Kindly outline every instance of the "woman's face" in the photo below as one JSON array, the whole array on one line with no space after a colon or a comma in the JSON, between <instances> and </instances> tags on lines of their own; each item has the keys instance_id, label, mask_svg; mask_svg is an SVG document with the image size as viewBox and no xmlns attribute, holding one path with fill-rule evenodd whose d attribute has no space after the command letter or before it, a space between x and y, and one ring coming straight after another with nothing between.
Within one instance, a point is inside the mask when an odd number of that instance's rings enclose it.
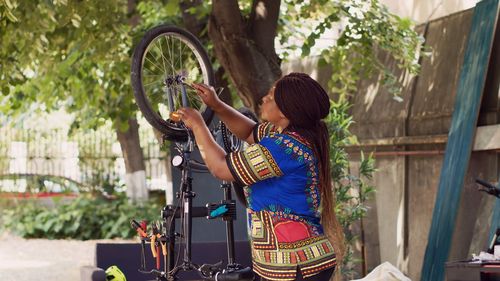
<instances>
[{"instance_id":1,"label":"woman's face","mask_svg":"<svg viewBox=\"0 0 500 281\"><path fill-rule=\"evenodd\" d=\"M279 109L274 99L274 94L275 86L273 85L270 90L269 90L267 95L262 98L261 111L261 118L266 121L268 121L274 124L275 125L280 125L280 120L281 122L284 117L284 116Z\"/></svg>"}]
</instances>

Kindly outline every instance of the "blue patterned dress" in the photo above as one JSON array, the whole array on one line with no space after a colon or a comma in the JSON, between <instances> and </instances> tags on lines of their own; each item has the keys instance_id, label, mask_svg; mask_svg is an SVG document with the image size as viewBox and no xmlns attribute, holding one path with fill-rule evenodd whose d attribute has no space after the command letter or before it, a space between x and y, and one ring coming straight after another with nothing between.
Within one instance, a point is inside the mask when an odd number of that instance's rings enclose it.
<instances>
[{"instance_id":1,"label":"blue patterned dress","mask_svg":"<svg viewBox=\"0 0 500 281\"><path fill-rule=\"evenodd\" d=\"M319 176L317 161L308 142L296 133L292 132L280 132L271 123L263 123L256 126L253 133L255 142L243 151L228 154L227 161L230 170L235 180L246 186L244 189L248 205L249 220L252 251L253 268L256 273L264 278L271 280L295 280L298 268L304 278L312 276L323 270L335 267L336 261L332 245L324 234L320 221L319 207L320 203Z\"/></svg>"}]
</instances>

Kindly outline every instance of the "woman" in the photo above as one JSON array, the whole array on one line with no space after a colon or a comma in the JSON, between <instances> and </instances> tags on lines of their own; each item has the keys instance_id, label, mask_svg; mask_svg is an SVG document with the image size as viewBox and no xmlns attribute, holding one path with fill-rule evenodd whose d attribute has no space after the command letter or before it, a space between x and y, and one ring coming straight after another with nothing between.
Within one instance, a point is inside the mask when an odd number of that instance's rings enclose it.
<instances>
[{"instance_id":1,"label":"woman","mask_svg":"<svg viewBox=\"0 0 500 281\"><path fill-rule=\"evenodd\" d=\"M327 93L314 79L303 73L291 73L278 80L262 100L261 116L266 122L257 124L218 99L212 87L201 84L194 84L200 97L218 116L236 136L250 144L244 151L228 154L215 142L199 113L193 109L185 108L178 110L181 119L193 132L204 161L213 175L221 180L236 181L246 186L244 190L247 201L250 223L253 266L254 271L264 280L329 280L335 269L337 261L335 253L342 253L342 241L337 241L342 235L342 231L335 217L334 210L334 202L329 170L329 138L327 128L322 119L328 115L330 103ZM322 226L335 234L326 235Z\"/></svg>"}]
</instances>

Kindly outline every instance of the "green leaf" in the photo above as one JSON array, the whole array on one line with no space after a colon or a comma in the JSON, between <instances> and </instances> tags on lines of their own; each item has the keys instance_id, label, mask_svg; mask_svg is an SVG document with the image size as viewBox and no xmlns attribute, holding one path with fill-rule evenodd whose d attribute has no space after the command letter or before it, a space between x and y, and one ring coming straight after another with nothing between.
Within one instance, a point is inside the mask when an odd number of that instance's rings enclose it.
<instances>
[{"instance_id":1,"label":"green leaf","mask_svg":"<svg viewBox=\"0 0 500 281\"><path fill-rule=\"evenodd\" d=\"M50 219L46 221L42 228L44 232L49 232L50 228L54 225L55 222L56 224L57 219L55 218L51 219Z\"/></svg>"},{"instance_id":2,"label":"green leaf","mask_svg":"<svg viewBox=\"0 0 500 281\"><path fill-rule=\"evenodd\" d=\"M4 11L8 19L13 22L17 22L19 21L17 17L15 17L13 13L12 14L11 10L8 9Z\"/></svg>"},{"instance_id":3,"label":"green leaf","mask_svg":"<svg viewBox=\"0 0 500 281\"><path fill-rule=\"evenodd\" d=\"M179 13L179 0L169 0L166 5L165 7L166 9L166 15L169 16L173 16Z\"/></svg>"},{"instance_id":4,"label":"green leaf","mask_svg":"<svg viewBox=\"0 0 500 281\"><path fill-rule=\"evenodd\" d=\"M4 0L4 2L9 10L11 10L15 8L11 1L9 0Z\"/></svg>"},{"instance_id":5,"label":"green leaf","mask_svg":"<svg viewBox=\"0 0 500 281\"><path fill-rule=\"evenodd\" d=\"M10 88L8 86L4 86L1 91L2 93L2 95L7 96L8 96L10 92Z\"/></svg>"}]
</instances>

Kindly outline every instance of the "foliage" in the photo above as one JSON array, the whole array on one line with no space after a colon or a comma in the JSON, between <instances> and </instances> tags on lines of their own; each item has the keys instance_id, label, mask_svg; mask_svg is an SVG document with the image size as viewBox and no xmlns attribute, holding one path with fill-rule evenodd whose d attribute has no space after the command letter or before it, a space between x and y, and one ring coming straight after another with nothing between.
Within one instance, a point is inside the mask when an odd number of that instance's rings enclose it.
<instances>
[{"instance_id":1,"label":"foliage","mask_svg":"<svg viewBox=\"0 0 500 281\"><path fill-rule=\"evenodd\" d=\"M12 10L16 8L15 4L8 0L4 0L0 2L0 27L2 27L5 25L2 25L8 21L15 22L17 21L17 19L12 12Z\"/></svg>"},{"instance_id":2,"label":"foliage","mask_svg":"<svg viewBox=\"0 0 500 281\"><path fill-rule=\"evenodd\" d=\"M410 19L402 18L390 13L384 5L377 0L364 1L360 0L316 0L308 1L286 0L285 3L287 11L281 19L282 29L279 39L281 43L286 45L287 49L301 49L303 57L309 56L318 39L328 31L338 30L338 36L337 40L331 39L333 46L320 49L319 57L319 66L327 65L332 68L333 72L329 85L331 92L343 98L357 91L357 83L362 78L378 74L381 78L381 82L396 99L400 100L398 95L401 91L401 86L395 75L389 67L383 64L379 54L382 50L393 57L400 69L414 75L419 71L418 57L421 52L423 38L414 29L414 24ZM303 18L310 18L308 28L304 28ZM289 40L294 37L301 40ZM305 39L303 44L297 45Z\"/></svg>"},{"instance_id":3,"label":"foliage","mask_svg":"<svg viewBox=\"0 0 500 281\"><path fill-rule=\"evenodd\" d=\"M3 63L0 67L0 109L14 118L20 115L42 110L48 111L62 107L71 112L79 112L74 126L97 127L105 120L112 120L117 128L127 130L129 116L135 116L136 109L128 80L130 64L129 60L132 42L130 32L129 18L127 14L127 1L31 1L8 0L4 2L11 4L1 7L14 16L0 19L0 40L2 44L0 51L0 58ZM32 104L43 104L42 107L33 108Z\"/></svg>"},{"instance_id":4,"label":"foliage","mask_svg":"<svg viewBox=\"0 0 500 281\"><path fill-rule=\"evenodd\" d=\"M95 197L88 195L79 197L68 203L60 203L54 209L42 206L33 201L28 201L13 208L4 210L1 214L2 228L26 238L71 239L87 240L92 239L127 238L133 238L136 234L129 224L132 218L140 220L144 219L148 221L157 220L159 216L160 205L153 203L148 203L141 205L130 203L124 194L120 194L114 199L106 199L102 197Z\"/></svg>"},{"instance_id":5,"label":"foliage","mask_svg":"<svg viewBox=\"0 0 500 281\"><path fill-rule=\"evenodd\" d=\"M361 220L366 214L368 210L365 203L375 191L375 187L371 186L368 182L375 171L374 164L374 158L370 154L367 158L362 152L357 175L352 172L347 152L343 148L348 144L352 142L353 136L349 131L349 127L352 123L352 117L348 115L349 103L344 100L337 103L331 101L331 106L330 113L326 121L329 128L330 136L330 152L331 174L335 189L336 199L336 213L340 223L343 227L346 235L347 252L344 261L345 266L341 269L344 275L353 278L352 264L356 262L353 257L353 245L357 238L352 231L353 224Z\"/></svg>"},{"instance_id":6,"label":"foliage","mask_svg":"<svg viewBox=\"0 0 500 281\"><path fill-rule=\"evenodd\" d=\"M97 127L107 120L112 120L117 128L127 130L127 121L136 111L129 80L130 57L133 45L147 28L162 22L182 24L180 13L183 1L166 1L153 0L139 1L137 9L142 18L138 26L132 27L132 15L127 11L128 4L126 0L101 1L35 1L5 0L0 3L0 37L2 44L0 58L4 63L0 67L0 109L11 116L29 113L34 110L49 110L65 106L70 112L79 112L74 127ZM401 68L414 75L418 70L417 56L423 39L413 30L412 21L394 16L377 0L366 1L356 0L313 0L309 1L283 0L277 40L286 51L282 53L284 60L289 51L301 48L303 56L308 56L320 36L335 27L340 29L339 38L321 51L319 63L331 65L334 73L329 84L331 92L341 94L342 98L356 90L357 83L361 77L378 73L382 76L382 83L397 97L400 87L395 76L377 57L377 50L386 51L398 61ZM211 10L211 1L200 1L198 5L187 8L186 13L197 15L197 19L204 21ZM251 1L239 1L243 17L250 17ZM37 108L30 107L34 103L42 103L45 107Z\"/></svg>"},{"instance_id":7,"label":"foliage","mask_svg":"<svg viewBox=\"0 0 500 281\"><path fill-rule=\"evenodd\" d=\"M137 6L137 10L141 16L141 24L137 28L144 32L149 29L161 23L165 23L179 25L181 24L180 12L179 1L167 1L166 5L163 1L152 0L147 0L143 1L140 1Z\"/></svg>"}]
</instances>

